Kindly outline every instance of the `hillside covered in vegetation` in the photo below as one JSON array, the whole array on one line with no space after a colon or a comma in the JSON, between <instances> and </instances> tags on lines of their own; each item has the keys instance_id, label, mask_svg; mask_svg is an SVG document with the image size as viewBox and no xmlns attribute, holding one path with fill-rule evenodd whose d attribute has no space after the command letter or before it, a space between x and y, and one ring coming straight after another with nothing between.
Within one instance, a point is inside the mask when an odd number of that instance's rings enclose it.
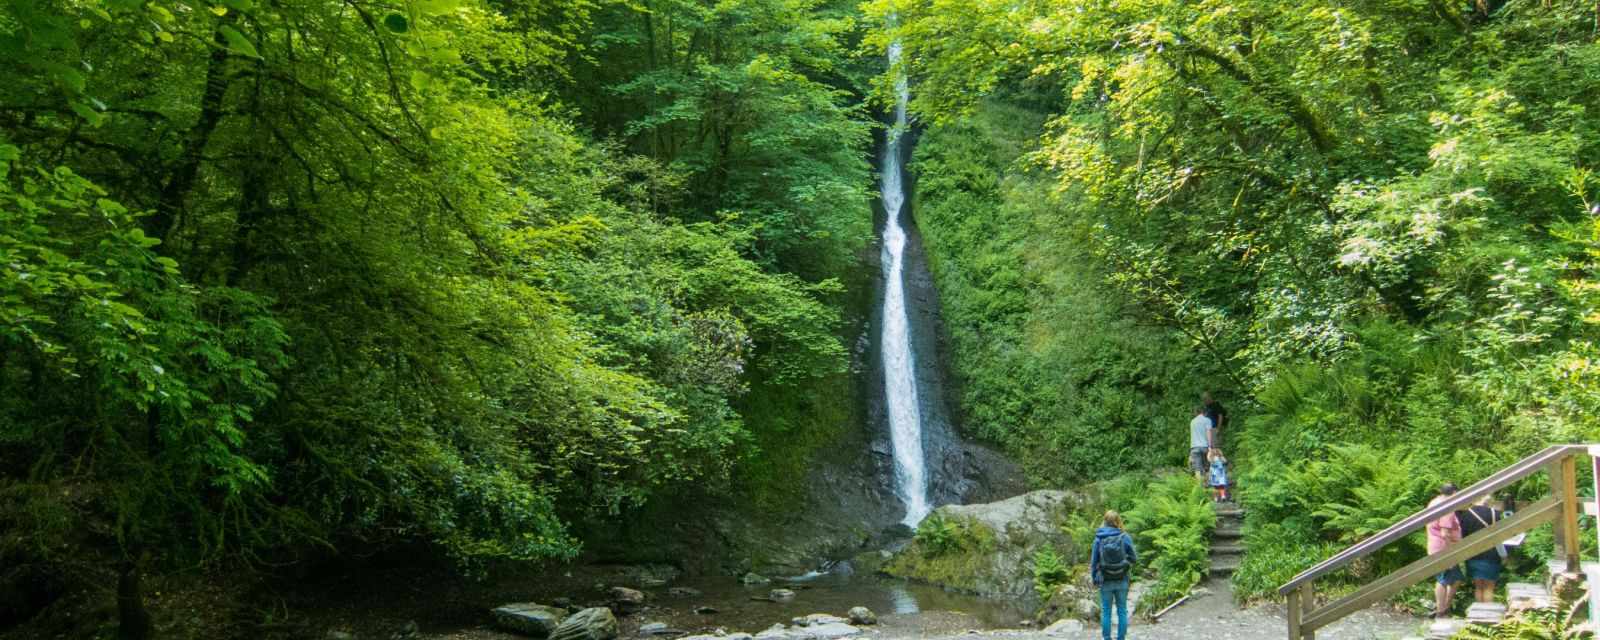
<instances>
[{"instance_id":1,"label":"hillside covered in vegetation","mask_svg":"<svg viewBox=\"0 0 1600 640\"><path fill-rule=\"evenodd\" d=\"M1468 484L1552 442L1590 441L1600 435L1595 315L1600 237L1600 136L1600 12L1580 2L896 2L869 5L900 24L876 37L902 41L917 88L912 105L928 125L918 151L919 219L935 259L969 427L1018 451L1035 479L1053 483L1108 477L1154 465L1183 465L1188 420L1206 389L1231 408L1220 439L1235 463L1249 518L1249 554L1234 587L1245 598L1265 597L1296 572L1421 508L1443 480ZM1394 569L1423 553L1420 539L1382 557L1376 570Z\"/></svg>"}]
</instances>

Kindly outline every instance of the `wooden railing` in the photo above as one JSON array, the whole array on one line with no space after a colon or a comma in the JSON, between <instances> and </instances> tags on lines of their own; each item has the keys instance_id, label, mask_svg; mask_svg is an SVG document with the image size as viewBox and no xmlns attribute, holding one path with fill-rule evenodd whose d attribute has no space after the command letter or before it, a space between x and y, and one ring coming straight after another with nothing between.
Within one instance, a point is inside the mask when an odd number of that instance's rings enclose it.
<instances>
[{"instance_id":1,"label":"wooden railing","mask_svg":"<svg viewBox=\"0 0 1600 640\"><path fill-rule=\"evenodd\" d=\"M1567 571L1579 571L1578 516L1580 505L1576 490L1577 456L1589 457L1587 445L1555 445L1522 460L1352 546L1294 577L1278 590L1287 598L1289 640L1313 640L1317 630L1386 598L1489 549L1511 537L1547 522L1555 522L1556 559L1565 562ZM1419 530L1432 520L1469 506L1484 497L1540 472L1549 474L1550 495L1520 509L1510 516L1468 537L1443 552L1420 559L1374 581L1341 598L1317 607L1315 581Z\"/></svg>"}]
</instances>

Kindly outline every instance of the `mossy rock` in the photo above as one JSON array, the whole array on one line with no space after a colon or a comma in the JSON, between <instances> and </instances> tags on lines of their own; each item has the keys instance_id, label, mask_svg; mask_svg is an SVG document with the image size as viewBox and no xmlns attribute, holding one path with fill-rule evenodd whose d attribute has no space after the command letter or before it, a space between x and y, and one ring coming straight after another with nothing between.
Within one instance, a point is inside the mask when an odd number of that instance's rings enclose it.
<instances>
[{"instance_id":1,"label":"mossy rock","mask_svg":"<svg viewBox=\"0 0 1600 640\"><path fill-rule=\"evenodd\" d=\"M912 543L886 563L884 571L890 575L933 584L947 589L987 596L1029 599L1037 598L1033 584L1033 557L1039 551L1050 547L1070 560L1081 557L1064 527L1085 509L1099 508L1097 502L1084 494L1064 491L1042 490L991 503L941 506L921 525Z\"/></svg>"}]
</instances>

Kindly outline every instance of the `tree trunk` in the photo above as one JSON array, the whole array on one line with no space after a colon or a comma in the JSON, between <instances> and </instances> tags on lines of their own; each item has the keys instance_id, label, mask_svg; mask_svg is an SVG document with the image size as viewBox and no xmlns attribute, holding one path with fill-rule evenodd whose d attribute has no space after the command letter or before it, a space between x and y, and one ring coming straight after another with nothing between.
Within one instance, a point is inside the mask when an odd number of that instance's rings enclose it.
<instances>
[{"instance_id":1,"label":"tree trunk","mask_svg":"<svg viewBox=\"0 0 1600 640\"><path fill-rule=\"evenodd\" d=\"M222 105L230 80L225 70L230 55L225 38L219 28L214 35L215 48L211 51L207 65L204 90L201 98L200 113L195 125L187 132L177 166L169 172L171 176L162 189L155 212L145 219L146 235L164 240L175 226L184 203L198 176L205 148L223 115ZM235 13L230 12L218 25L232 24Z\"/></svg>"},{"instance_id":2,"label":"tree trunk","mask_svg":"<svg viewBox=\"0 0 1600 640\"><path fill-rule=\"evenodd\" d=\"M117 601L119 615L118 640L148 640L152 635L151 617L144 605L142 595L141 576L137 562L130 560L124 563L118 580Z\"/></svg>"}]
</instances>

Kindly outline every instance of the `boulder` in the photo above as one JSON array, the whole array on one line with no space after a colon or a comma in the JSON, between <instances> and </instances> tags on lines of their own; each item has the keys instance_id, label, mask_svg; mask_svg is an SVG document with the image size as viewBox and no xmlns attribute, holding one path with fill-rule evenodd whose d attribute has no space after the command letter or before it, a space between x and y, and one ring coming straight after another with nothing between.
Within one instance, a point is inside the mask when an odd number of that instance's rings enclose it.
<instances>
[{"instance_id":1,"label":"boulder","mask_svg":"<svg viewBox=\"0 0 1600 640\"><path fill-rule=\"evenodd\" d=\"M841 624L849 622L846 619L828 614L820 613L815 613L804 616L793 618L791 622L798 627L805 627L817 625L832 624Z\"/></svg>"},{"instance_id":2,"label":"boulder","mask_svg":"<svg viewBox=\"0 0 1600 640\"><path fill-rule=\"evenodd\" d=\"M866 607L860 606L851 608L848 612L849 623L856 625L877 625L877 617L875 613Z\"/></svg>"},{"instance_id":3,"label":"boulder","mask_svg":"<svg viewBox=\"0 0 1600 640\"><path fill-rule=\"evenodd\" d=\"M1040 490L992 503L941 506L921 526L945 526L939 548L916 541L897 553L882 569L890 575L932 584L951 590L991 597L1027 600L1035 598L1032 570L1034 553L1049 547L1070 564L1086 562L1087 548L1080 549L1063 531L1062 524L1094 503L1092 496L1068 491Z\"/></svg>"},{"instance_id":4,"label":"boulder","mask_svg":"<svg viewBox=\"0 0 1600 640\"><path fill-rule=\"evenodd\" d=\"M496 626L508 631L536 638L547 638L553 633L568 613L564 610L556 607L531 602L509 604L490 610Z\"/></svg>"},{"instance_id":5,"label":"boulder","mask_svg":"<svg viewBox=\"0 0 1600 640\"><path fill-rule=\"evenodd\" d=\"M750 585L767 584L771 582L771 580L759 574L753 572L749 572L740 577L741 584Z\"/></svg>"},{"instance_id":6,"label":"boulder","mask_svg":"<svg viewBox=\"0 0 1600 640\"><path fill-rule=\"evenodd\" d=\"M784 602L792 600L796 597L795 591L788 589L781 588L777 589L774 589L769 592L769 598L778 602Z\"/></svg>"},{"instance_id":7,"label":"boulder","mask_svg":"<svg viewBox=\"0 0 1600 640\"><path fill-rule=\"evenodd\" d=\"M618 626L616 618L608 608L594 607L579 611L564 619L550 636L550 640L614 640L618 635Z\"/></svg>"},{"instance_id":8,"label":"boulder","mask_svg":"<svg viewBox=\"0 0 1600 640\"><path fill-rule=\"evenodd\" d=\"M1098 590L1092 583L1085 566L1074 567L1068 582L1057 586L1036 612L1034 618L1035 623L1043 625L1065 618L1084 620L1096 620L1099 614L1099 597Z\"/></svg>"},{"instance_id":9,"label":"boulder","mask_svg":"<svg viewBox=\"0 0 1600 640\"><path fill-rule=\"evenodd\" d=\"M887 562L893 557L893 553L887 550L875 550L861 553L855 556L850 562L857 571L864 574L879 574Z\"/></svg>"},{"instance_id":10,"label":"boulder","mask_svg":"<svg viewBox=\"0 0 1600 640\"><path fill-rule=\"evenodd\" d=\"M762 631L757 633L753 636L754 640L787 640L790 636L786 627L781 624L774 624L774 625Z\"/></svg>"},{"instance_id":11,"label":"boulder","mask_svg":"<svg viewBox=\"0 0 1600 640\"><path fill-rule=\"evenodd\" d=\"M1065 618L1055 622L1043 629L1043 634L1054 636L1070 636L1081 635L1084 630L1084 624L1079 620L1071 618Z\"/></svg>"},{"instance_id":12,"label":"boulder","mask_svg":"<svg viewBox=\"0 0 1600 640\"><path fill-rule=\"evenodd\" d=\"M660 622L649 622L640 626L637 633L642 636L665 635L676 633L681 633L670 628L666 623Z\"/></svg>"},{"instance_id":13,"label":"boulder","mask_svg":"<svg viewBox=\"0 0 1600 640\"><path fill-rule=\"evenodd\" d=\"M643 609L646 598L644 593L634 589L623 587L613 587L609 592L610 601L618 613L625 614L633 613Z\"/></svg>"}]
</instances>

